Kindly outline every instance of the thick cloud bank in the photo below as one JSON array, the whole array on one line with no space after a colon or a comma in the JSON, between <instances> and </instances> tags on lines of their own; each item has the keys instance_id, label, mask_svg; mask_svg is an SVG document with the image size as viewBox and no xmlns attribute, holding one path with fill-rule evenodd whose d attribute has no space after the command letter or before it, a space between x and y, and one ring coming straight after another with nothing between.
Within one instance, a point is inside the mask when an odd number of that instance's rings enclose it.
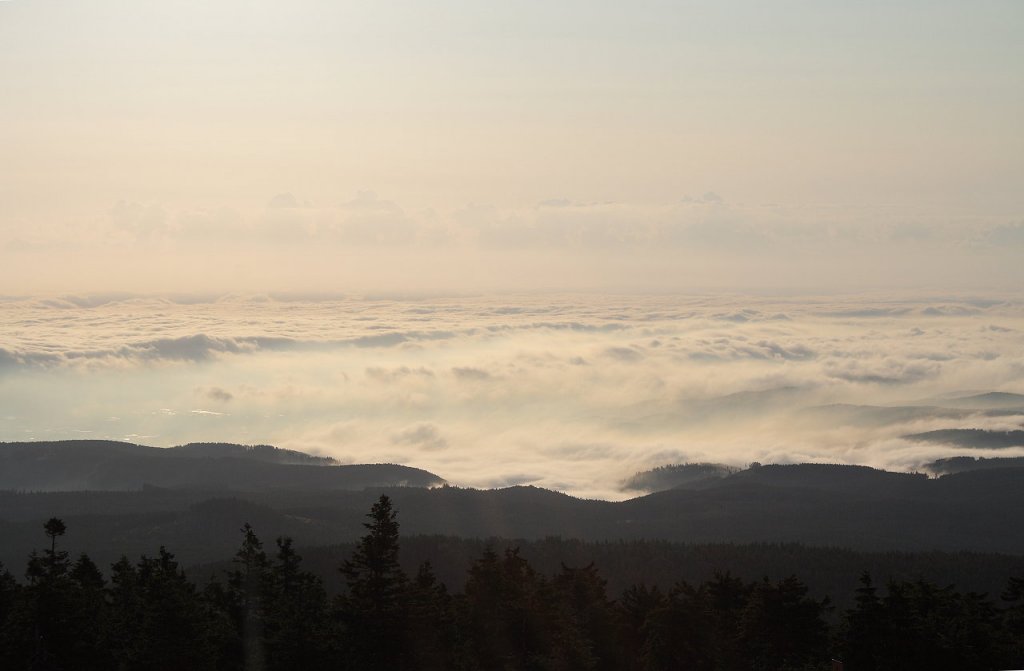
<instances>
[{"instance_id":1,"label":"thick cloud bank","mask_svg":"<svg viewBox=\"0 0 1024 671\"><path fill-rule=\"evenodd\" d=\"M434 471L455 483L478 486L531 483L587 496L620 497L619 484L634 472L667 463L712 462L739 466L751 462L827 461L909 469L965 451L955 444L907 439L908 435L950 429L1019 430L1024 419L1015 406L972 395L991 391L1024 393L1024 305L1012 297L985 296L798 298L568 295L409 299L279 296L145 298L120 295L0 300L0 440L89 437L137 440L158 446L200 441L252 442L312 451L350 462L400 462ZM1012 456L1022 448L1004 448L998 456ZM982 447L970 454L992 456Z\"/></svg>"}]
</instances>

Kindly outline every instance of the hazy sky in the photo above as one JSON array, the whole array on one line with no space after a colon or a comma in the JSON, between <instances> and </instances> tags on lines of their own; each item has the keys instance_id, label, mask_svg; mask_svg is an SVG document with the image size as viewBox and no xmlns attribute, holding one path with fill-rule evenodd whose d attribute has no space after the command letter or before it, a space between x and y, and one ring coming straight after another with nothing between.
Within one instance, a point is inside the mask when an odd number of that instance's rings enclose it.
<instances>
[{"instance_id":1,"label":"hazy sky","mask_svg":"<svg viewBox=\"0 0 1024 671\"><path fill-rule=\"evenodd\" d=\"M1024 4L1018 0L962 2L617 2L530 0L512 3L437 0L433 2L40 0L7 0L0 10L0 295L127 289L143 291L248 290L411 291L493 289L717 290L734 289L1013 288L1024 278Z\"/></svg>"}]
</instances>

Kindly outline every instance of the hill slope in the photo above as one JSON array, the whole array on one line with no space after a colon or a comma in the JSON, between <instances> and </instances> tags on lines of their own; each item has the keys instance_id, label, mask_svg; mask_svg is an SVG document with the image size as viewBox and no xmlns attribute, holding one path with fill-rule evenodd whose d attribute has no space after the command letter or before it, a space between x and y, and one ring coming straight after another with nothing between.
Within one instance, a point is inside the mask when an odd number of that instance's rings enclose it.
<instances>
[{"instance_id":1,"label":"hill slope","mask_svg":"<svg viewBox=\"0 0 1024 671\"><path fill-rule=\"evenodd\" d=\"M0 561L16 566L40 540L42 523L52 515L66 519L70 541L100 558L107 547L130 553L152 552L160 543L175 548L185 563L218 560L234 553L238 528L245 522L253 523L266 540L287 534L304 546L348 542L362 535L366 512L382 491L390 495L401 515L403 533L485 538L492 536L532 539L554 536L599 541L654 539L693 543L760 543L789 542L877 551L974 551L1024 554L1024 538L1013 530L1024 527L1024 468L996 468L952 474L936 479L858 467L817 465L764 466L712 481L701 488L674 489L622 502L583 500L535 487L482 490L443 487L431 489L407 487L348 490L276 489L233 493L229 499L220 491L149 489L144 491L98 492L0 493Z\"/></svg>"},{"instance_id":2,"label":"hill slope","mask_svg":"<svg viewBox=\"0 0 1024 671\"><path fill-rule=\"evenodd\" d=\"M355 465L337 465L333 460L267 446L245 446L221 443L191 444L175 448L159 448L115 441L56 441L40 442L0 443L0 489L32 491L139 490L146 486L170 488L193 488L221 491L255 491L271 489L357 489L386 486L432 486L445 482L439 476L420 469L391 464Z\"/></svg>"}]
</instances>

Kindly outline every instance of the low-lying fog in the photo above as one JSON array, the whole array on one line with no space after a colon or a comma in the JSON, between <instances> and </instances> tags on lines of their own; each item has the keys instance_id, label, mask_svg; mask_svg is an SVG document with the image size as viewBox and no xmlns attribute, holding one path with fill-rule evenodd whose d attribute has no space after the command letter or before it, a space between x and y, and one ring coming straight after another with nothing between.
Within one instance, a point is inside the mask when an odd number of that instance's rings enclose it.
<instances>
[{"instance_id":1,"label":"low-lying fog","mask_svg":"<svg viewBox=\"0 0 1024 671\"><path fill-rule=\"evenodd\" d=\"M823 406L835 404L957 406L951 397L991 391L1024 392L1024 307L1016 298L947 296L915 299L881 296L774 299L734 297L568 295L398 299L238 296L211 298L86 297L0 300L0 440L104 438L167 446L193 441L265 443L332 456L346 462L397 462L431 470L457 485L480 487L533 484L587 497L624 498L619 484L633 472L668 463L707 461L727 463L825 461L912 470L936 458L966 453L964 448L906 440L906 434L946 428L1020 429L1024 417L1012 411L956 413L934 407L889 414ZM968 451L975 456L1024 454L1023 448Z\"/></svg>"}]
</instances>

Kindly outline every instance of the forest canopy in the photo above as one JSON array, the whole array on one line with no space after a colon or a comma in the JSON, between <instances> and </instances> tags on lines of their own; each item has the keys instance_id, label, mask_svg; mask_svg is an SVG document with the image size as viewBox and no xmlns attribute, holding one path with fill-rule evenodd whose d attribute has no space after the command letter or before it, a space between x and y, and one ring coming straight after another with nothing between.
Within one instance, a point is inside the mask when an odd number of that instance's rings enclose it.
<instances>
[{"instance_id":1,"label":"forest canopy","mask_svg":"<svg viewBox=\"0 0 1024 671\"><path fill-rule=\"evenodd\" d=\"M23 581L0 567L0 660L4 669L239 669L243 668L536 669L822 669L835 657L855 669L919 668L978 669L1018 667L1024 659L1024 578L1008 575L1005 590L996 598L922 580L890 581L879 587L865 571L850 605L838 613L829 598L814 598L796 574L777 580L745 580L726 572L695 584L681 579L666 590L640 582L612 595L598 565L562 566L550 575L536 570L517 548L487 548L469 564L463 590L455 593L437 578L429 560L409 574L401 566L398 516L389 497L382 494L366 517L365 534L338 567L345 589L331 598L319 577L306 570L290 538L279 538L267 549L250 524L242 526L240 544L230 565L201 584L188 578L168 548L133 560L123 557L105 573L84 553L73 559L61 542L67 526L55 517L43 526L48 545L29 556Z\"/></svg>"}]
</instances>

